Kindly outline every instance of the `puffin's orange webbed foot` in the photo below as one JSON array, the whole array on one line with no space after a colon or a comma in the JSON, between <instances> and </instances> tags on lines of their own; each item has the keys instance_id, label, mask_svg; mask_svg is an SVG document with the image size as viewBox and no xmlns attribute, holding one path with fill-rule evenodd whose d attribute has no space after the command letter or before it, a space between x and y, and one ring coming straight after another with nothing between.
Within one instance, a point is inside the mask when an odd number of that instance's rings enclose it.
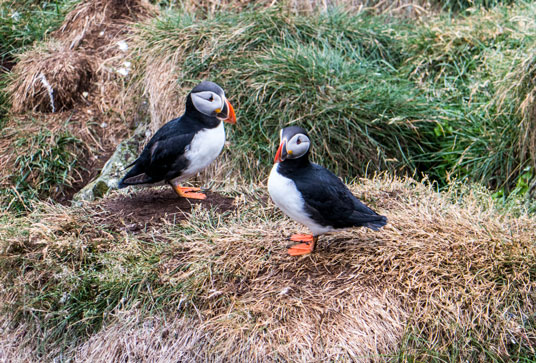
<instances>
[{"instance_id":1,"label":"puffin's orange webbed foot","mask_svg":"<svg viewBox=\"0 0 536 363\"><path fill-rule=\"evenodd\" d=\"M299 242L312 242L314 238L313 235L309 234L295 234L290 237L291 242L292 241Z\"/></svg>"},{"instance_id":2,"label":"puffin's orange webbed foot","mask_svg":"<svg viewBox=\"0 0 536 363\"><path fill-rule=\"evenodd\" d=\"M192 199L195 199L202 200L206 199L206 195L202 193L196 193L196 192L201 190L200 188L192 187L183 187L172 185L173 188L176 193L181 197Z\"/></svg>"},{"instance_id":3,"label":"puffin's orange webbed foot","mask_svg":"<svg viewBox=\"0 0 536 363\"><path fill-rule=\"evenodd\" d=\"M296 256L309 254L314 252L316 244L317 238L312 235L300 234L295 234L290 237L290 240L298 242L306 242L304 243L298 244L291 247L287 250L288 254L292 256Z\"/></svg>"},{"instance_id":4,"label":"puffin's orange webbed foot","mask_svg":"<svg viewBox=\"0 0 536 363\"><path fill-rule=\"evenodd\" d=\"M200 193L189 192L185 192L180 195L182 197L184 197L190 199L194 199L203 200L207 198L206 194Z\"/></svg>"},{"instance_id":5,"label":"puffin's orange webbed foot","mask_svg":"<svg viewBox=\"0 0 536 363\"><path fill-rule=\"evenodd\" d=\"M292 256L297 256L302 255L309 254L313 252L314 247L313 243L305 243L301 244L298 244L293 246L287 250L288 254Z\"/></svg>"}]
</instances>

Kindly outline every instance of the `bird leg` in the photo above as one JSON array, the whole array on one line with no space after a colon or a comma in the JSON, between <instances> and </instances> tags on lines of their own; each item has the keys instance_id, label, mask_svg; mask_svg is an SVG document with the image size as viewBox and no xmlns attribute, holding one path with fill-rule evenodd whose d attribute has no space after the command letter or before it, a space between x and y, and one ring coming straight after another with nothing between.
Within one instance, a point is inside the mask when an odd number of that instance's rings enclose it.
<instances>
[{"instance_id":1,"label":"bird leg","mask_svg":"<svg viewBox=\"0 0 536 363\"><path fill-rule=\"evenodd\" d=\"M312 253L315 249L318 236L309 235L301 234L295 234L290 237L290 240L298 242L305 242L303 243L292 246L287 250L288 254L292 256L296 256L308 254Z\"/></svg>"},{"instance_id":2,"label":"bird leg","mask_svg":"<svg viewBox=\"0 0 536 363\"><path fill-rule=\"evenodd\" d=\"M206 199L206 195L202 193L196 193L196 192L201 190L200 188L190 187L182 187L177 184L175 184L171 182L169 182L175 192L181 197L192 199L197 199L201 200Z\"/></svg>"}]
</instances>

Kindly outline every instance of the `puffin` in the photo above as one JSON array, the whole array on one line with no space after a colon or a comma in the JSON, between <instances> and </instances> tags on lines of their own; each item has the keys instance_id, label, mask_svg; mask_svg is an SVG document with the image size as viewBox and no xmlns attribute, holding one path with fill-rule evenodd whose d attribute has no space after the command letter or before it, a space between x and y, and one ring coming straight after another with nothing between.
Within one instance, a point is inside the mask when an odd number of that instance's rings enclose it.
<instances>
[{"instance_id":1,"label":"puffin","mask_svg":"<svg viewBox=\"0 0 536 363\"><path fill-rule=\"evenodd\" d=\"M214 82L203 81L192 89L186 98L186 107L183 115L168 122L157 131L147 144L137 159L126 167L132 167L120 181L118 185L118 189L133 185L152 185L166 183L171 186L178 196L193 199L206 199L206 194L199 192L200 188L181 187L180 182L196 174L204 169L215 160L222 150L225 142L225 132L223 122L233 124L237 123L234 109L226 97L223 89Z\"/></svg>"},{"instance_id":2,"label":"puffin","mask_svg":"<svg viewBox=\"0 0 536 363\"><path fill-rule=\"evenodd\" d=\"M304 225L310 230L312 234L293 234L289 240L302 243L291 246L287 252L292 256L306 255L314 252L319 235L335 230L347 228L364 226L377 231L387 223L387 218L378 214L368 207L355 197L347 187L337 176L327 169L309 161L309 155L311 143L309 136L303 128L296 126L292 126L281 129L280 134L280 144L276 153L273 167L268 180L268 190L272 200L287 216Z\"/></svg>"}]
</instances>

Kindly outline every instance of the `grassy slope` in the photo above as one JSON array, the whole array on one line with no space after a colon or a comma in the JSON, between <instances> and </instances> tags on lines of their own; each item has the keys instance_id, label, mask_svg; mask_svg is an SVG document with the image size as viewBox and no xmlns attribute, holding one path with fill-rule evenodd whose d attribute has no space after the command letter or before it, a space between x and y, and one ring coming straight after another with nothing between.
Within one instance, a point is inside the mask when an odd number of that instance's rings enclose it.
<instances>
[{"instance_id":1,"label":"grassy slope","mask_svg":"<svg viewBox=\"0 0 536 363\"><path fill-rule=\"evenodd\" d=\"M40 202L28 216L0 215L0 360L70 357L106 361L113 359L206 358L321 360L342 358L472 360L530 359L535 353L534 278L536 271L534 221L522 206L513 206L515 213L496 208L490 194L475 186L437 193L430 186L409 180L380 178L351 186L356 193L390 219L389 226L378 233L356 230L322 238L321 253L306 259L290 259L284 253L287 235L303 227L287 222L269 201L264 187L229 186L220 192L237 197L237 211L222 215L199 207L186 222L168 223L137 232L115 227L103 217L103 203L73 209ZM348 145L335 141L350 134L356 144L393 146L390 155L359 150L379 167L404 165L403 157L419 150L410 141L427 136L439 141L443 155L408 160L408 164L439 163L441 174L457 165L464 150L474 152L468 172L490 164L489 173L474 174L472 178L504 178L501 169L520 162L519 152L482 153L483 145L512 146L518 142L517 123L506 123L508 117L521 122L518 105L527 92L514 71L531 65L522 55L531 53L534 30L526 19L531 17L533 6L473 14L468 18L412 28L367 17L346 18L336 13L324 18L289 17L291 24L276 13L217 15L215 25L172 14L149 28L145 41L163 39L173 30L186 47L206 50L177 60L183 73L175 69L187 89L198 76L209 74L225 85L231 99L239 105L241 121L253 130L232 130L233 149L228 164L266 176L279 125L291 122L304 122L315 131L315 158L342 171L357 171L363 164L346 159ZM50 160L71 161L68 149L54 148L62 143L49 142L51 154L37 152L22 141L19 149L51 166ZM329 135L317 123L318 102L324 106L330 122L345 120L349 128ZM156 57L177 51L172 36L163 49L151 44ZM465 140L451 157L452 140ZM253 149L259 163L252 166L247 158ZM332 153L320 140L331 140L336 150ZM492 161L479 165L481 155L492 155ZM322 38L320 51L311 40L313 36ZM291 79L308 82L297 90ZM64 173L62 167L49 169L54 175ZM485 129L486 142L474 137ZM254 19L260 26L243 28ZM334 29L349 30L342 38ZM332 67L338 70L335 77L328 71ZM436 148L431 142L424 151Z\"/></svg>"},{"instance_id":2,"label":"grassy slope","mask_svg":"<svg viewBox=\"0 0 536 363\"><path fill-rule=\"evenodd\" d=\"M215 13L204 19L171 10L150 24L140 28L133 42L134 81L124 100L139 99L132 94L147 96L154 123L153 130L176 115L182 106L184 94L199 78L210 78L222 84L238 110L239 125L229 130L230 147L223 155L225 170L240 170L243 181L262 181L276 146L274 138L281 126L294 123L306 126L315 140L314 158L346 177L364 175L366 171L387 170L428 175L443 185L453 177L479 182L498 190L498 195L506 197L510 193L526 195L535 176L536 136L532 108L535 39L536 29L531 21L536 11L534 4L519 3L515 6L476 11L450 18L444 16L417 23L363 13L352 16L336 10L322 15L295 15L282 8L234 13ZM0 197L9 210L24 211L31 209L31 200L62 196L62 188L46 188L47 180L60 180L63 186L78 178L84 166L69 159L78 146L74 145L41 144L49 150L42 155L55 155L54 149L61 150L60 167L48 167L55 163L49 158L34 162L35 151L22 152L15 168L12 159L2 161L5 170L16 170L21 172L5 175ZM10 155L13 141L7 140L0 148ZM21 137L37 140L41 136L21 133ZM22 119L21 122L40 124L40 120Z\"/></svg>"},{"instance_id":3,"label":"grassy slope","mask_svg":"<svg viewBox=\"0 0 536 363\"><path fill-rule=\"evenodd\" d=\"M3 219L0 236L3 319L13 319L1 343L10 357L28 351L51 358L63 350L64 355L134 357L144 350L150 358L181 353L188 357L253 359L265 356L293 360L375 357L439 357L457 359L529 357L536 338L534 328L534 280L536 255L534 217L498 213L488 192L460 187L439 195L432 187L410 180L379 178L353 185L354 192L391 221L381 232L354 230L323 237L316 255L299 260L285 254L286 237L304 227L286 221L271 203L266 203L265 187L231 189L223 194L236 197L237 210L223 214L197 207L187 221L157 225L132 233L116 219L103 217L104 204L96 204L80 209L44 205L27 217ZM182 332L180 342L175 341L174 328ZM27 333L19 342L17 326ZM160 321L155 327L149 321Z\"/></svg>"}]
</instances>

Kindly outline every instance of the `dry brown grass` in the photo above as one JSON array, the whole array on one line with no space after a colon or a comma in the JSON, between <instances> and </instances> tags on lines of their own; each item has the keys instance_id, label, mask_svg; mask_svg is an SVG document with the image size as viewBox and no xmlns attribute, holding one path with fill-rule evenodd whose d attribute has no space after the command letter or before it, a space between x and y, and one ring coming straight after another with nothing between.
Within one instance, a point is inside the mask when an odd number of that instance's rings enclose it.
<instances>
[{"instance_id":1,"label":"dry brown grass","mask_svg":"<svg viewBox=\"0 0 536 363\"><path fill-rule=\"evenodd\" d=\"M88 92L97 64L97 59L93 56L63 48L59 43L48 43L46 48L35 49L22 55L12 71L13 82L11 82L7 90L11 97L12 109L13 113L21 113L25 111L56 112L70 109L75 105L83 100L83 92Z\"/></svg>"},{"instance_id":2,"label":"dry brown grass","mask_svg":"<svg viewBox=\"0 0 536 363\"><path fill-rule=\"evenodd\" d=\"M155 8L145 1L94 0L82 2L68 14L60 29L52 33L53 41L21 55L20 60L14 69L11 83L8 89L13 103L13 113L19 113L29 110L52 111L51 92L56 104L55 111L74 107L85 108L90 104L98 105L100 113L116 108L113 102L122 85L122 77L116 73L126 59L125 53L118 46L118 41L124 41L132 24L155 14ZM82 99L81 93L87 91L86 99Z\"/></svg>"},{"instance_id":3,"label":"dry brown grass","mask_svg":"<svg viewBox=\"0 0 536 363\"><path fill-rule=\"evenodd\" d=\"M121 225L121 215L114 219L102 219L101 204L93 204L81 210L46 207L26 220L29 226L37 220L41 223L28 229L34 258L43 260L42 268L53 265L52 256L61 256L62 250L72 250L77 262L65 265L63 274L76 273L76 269L83 268L83 251L98 250L107 268L99 274L103 282L111 276L129 279L125 273L142 267L132 266L156 244L158 258L148 268L157 275L146 298L129 294L131 301L122 302L101 330L71 350L70 354L96 361L141 359L165 361L167 357L216 361L324 361L328 360L379 361L396 358L400 348L405 357L430 358L430 354L460 359L513 358L520 347L530 352L536 341L536 334L530 322L535 306L536 236L535 217L504 214L496 209L488 192L477 189L454 189L441 195L430 186L407 179L375 178L352 185L353 192L390 219L388 225L379 232L357 229L331 234L320 239L318 252L311 256L294 259L286 254L287 236L305 229L283 217L267 198L265 188L238 186L228 192L235 196L236 211L223 215L200 206L194 207L188 220L175 223L165 222L132 233ZM15 246L20 238L8 223L3 232L3 252L7 244ZM31 274L14 283L33 287L46 275ZM19 245L7 254L15 256L25 244Z\"/></svg>"},{"instance_id":4,"label":"dry brown grass","mask_svg":"<svg viewBox=\"0 0 536 363\"><path fill-rule=\"evenodd\" d=\"M29 343L32 339L27 333L32 329L22 324L14 329L13 328L10 321L3 316L0 319L0 361L5 362L29 362L35 360L35 350L30 345L23 346L24 343Z\"/></svg>"},{"instance_id":5,"label":"dry brown grass","mask_svg":"<svg viewBox=\"0 0 536 363\"><path fill-rule=\"evenodd\" d=\"M207 299L219 300L222 296L230 296L233 308L220 310L210 304L208 320L215 323L216 335L230 340L231 331L240 336L244 326L267 346L283 341L281 355L292 360L291 352L300 352L300 346L307 342L308 349L298 357L330 359L352 352L358 356L377 355L392 350L393 343L399 340L406 324L414 328L430 342L440 342L447 345L470 335L477 341L491 343L490 351L501 356L506 356L511 339L530 347L535 341L534 331L524 329L526 319L534 307L534 282L530 277L534 270L536 232L533 227L534 218L520 218L502 217L493 210L482 207L473 195L464 205L454 204L427 186L409 181L396 181L382 184L368 183L355 190L366 199L374 201L378 209L389 217L390 223L381 233L359 230L343 232L322 239L319 254L302 259L292 259L284 254L285 237L302 227L265 221L259 229L259 220L222 228L209 246L197 238L192 245L182 244L170 262L175 267L201 260L210 260L211 275L192 270L179 274L177 283L191 274L206 277L205 281L197 281L194 288L207 291ZM217 277L217 270L239 277L234 283ZM473 347L464 341L465 354L470 354ZM209 256L221 256L212 261Z\"/></svg>"},{"instance_id":6,"label":"dry brown grass","mask_svg":"<svg viewBox=\"0 0 536 363\"><path fill-rule=\"evenodd\" d=\"M125 34L125 26L137 21L141 21L156 14L156 8L145 0L136 0L132 1L124 0L92 0L80 2L67 16L60 29L53 33L53 37L60 39L68 43L70 48L91 48L96 51L101 51L106 50L111 43L118 40L116 36Z\"/></svg>"},{"instance_id":7,"label":"dry brown grass","mask_svg":"<svg viewBox=\"0 0 536 363\"><path fill-rule=\"evenodd\" d=\"M144 83L143 88L144 92L143 96L147 98L151 117L149 128L153 135L159 128L172 119L180 116L184 112L186 96L190 90L177 84L177 74L178 70L177 63L173 58L169 59L155 59L151 66L146 68L142 82Z\"/></svg>"}]
</instances>

